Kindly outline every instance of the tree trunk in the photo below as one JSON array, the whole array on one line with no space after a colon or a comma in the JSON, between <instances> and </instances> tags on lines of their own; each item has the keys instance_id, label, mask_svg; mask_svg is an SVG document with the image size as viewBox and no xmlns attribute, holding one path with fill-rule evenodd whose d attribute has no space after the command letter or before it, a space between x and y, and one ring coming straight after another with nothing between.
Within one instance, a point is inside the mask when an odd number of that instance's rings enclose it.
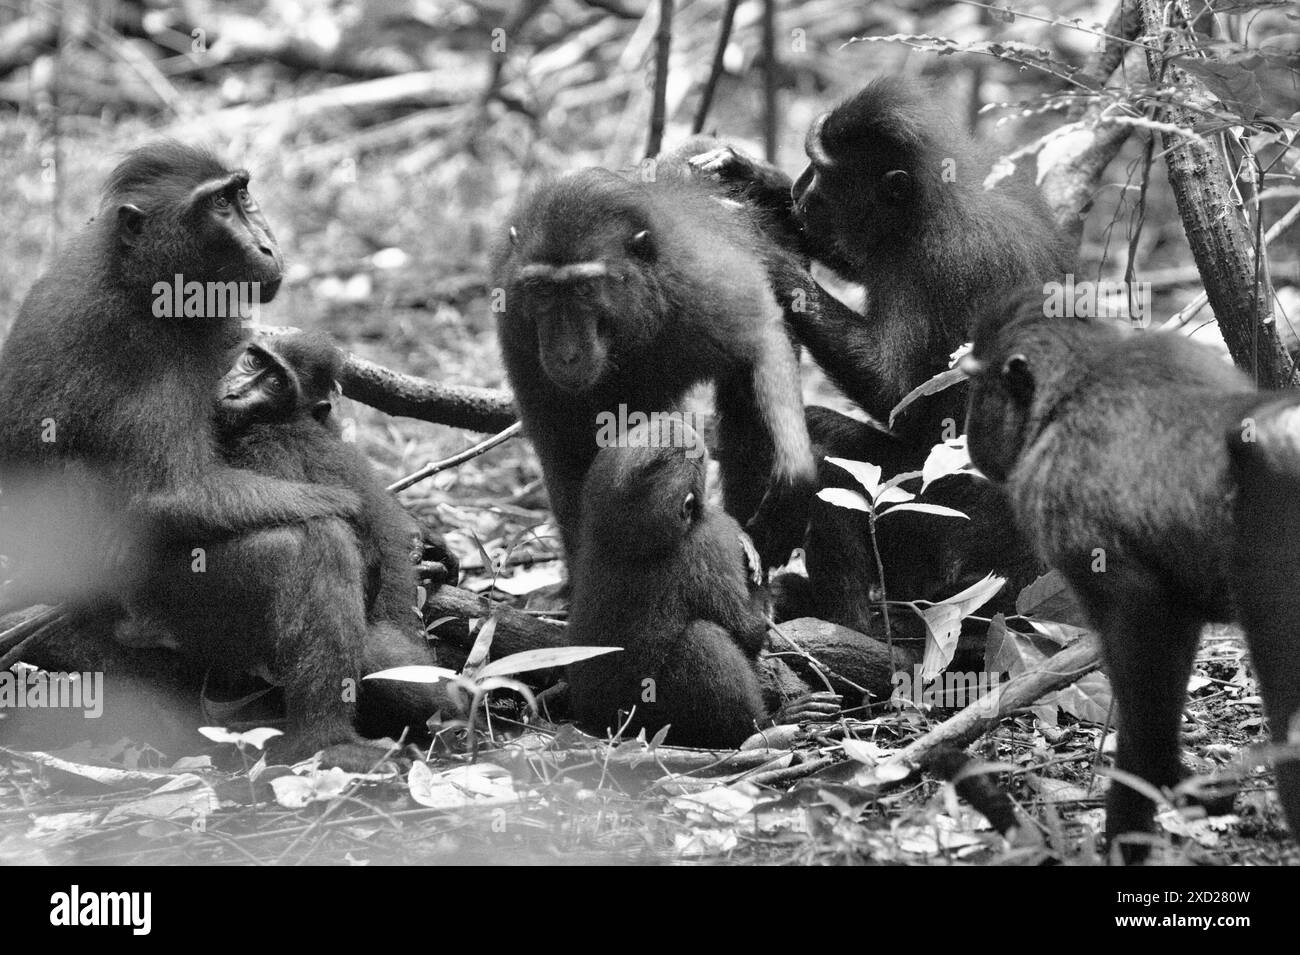
<instances>
[{"instance_id":1,"label":"tree trunk","mask_svg":"<svg viewBox=\"0 0 1300 955\"><path fill-rule=\"evenodd\" d=\"M1166 166L1184 228L1209 301L1234 362L1254 378L1259 386L1272 389L1299 386L1300 379L1278 338L1272 319L1273 296L1265 273L1257 268L1248 225L1234 201L1233 186L1219 154L1204 140L1162 132ZM1144 32L1157 47L1146 54L1152 82L1182 99L1209 96L1202 87L1166 57L1192 49L1180 31L1167 29L1163 19L1166 6L1163 0L1142 0ZM1156 119L1187 129L1196 127L1197 113L1174 104L1157 109Z\"/></svg>"}]
</instances>

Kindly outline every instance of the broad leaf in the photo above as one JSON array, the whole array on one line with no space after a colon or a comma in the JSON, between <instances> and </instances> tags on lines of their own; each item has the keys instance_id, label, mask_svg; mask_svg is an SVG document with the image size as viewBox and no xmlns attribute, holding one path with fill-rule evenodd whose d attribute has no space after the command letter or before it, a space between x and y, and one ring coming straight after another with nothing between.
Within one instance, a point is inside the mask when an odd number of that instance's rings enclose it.
<instances>
[{"instance_id":1,"label":"broad leaf","mask_svg":"<svg viewBox=\"0 0 1300 955\"><path fill-rule=\"evenodd\" d=\"M1009 678L1013 679L1041 663L1047 657L1028 636L1009 629L1002 614L994 616L988 631L985 653L985 671L993 673L1007 673ZM1051 694L1030 707L1036 716L1047 725L1056 725L1057 719L1056 694Z\"/></svg>"},{"instance_id":2,"label":"broad leaf","mask_svg":"<svg viewBox=\"0 0 1300 955\"><path fill-rule=\"evenodd\" d=\"M1057 571L1053 570L1038 578L1020 592L1017 597L1016 606L1017 613L1023 616L1032 615L1038 619L1047 620L1078 627L1087 627L1088 623L1078 602L1062 575Z\"/></svg>"},{"instance_id":3,"label":"broad leaf","mask_svg":"<svg viewBox=\"0 0 1300 955\"><path fill-rule=\"evenodd\" d=\"M849 472L863 487L873 500L879 492L882 470L879 466L864 462L841 458L827 457L826 461Z\"/></svg>"},{"instance_id":4,"label":"broad leaf","mask_svg":"<svg viewBox=\"0 0 1300 955\"><path fill-rule=\"evenodd\" d=\"M840 742L845 754L854 760L868 766L876 766L881 760L881 754L878 746L871 742L845 738Z\"/></svg>"},{"instance_id":5,"label":"broad leaf","mask_svg":"<svg viewBox=\"0 0 1300 955\"><path fill-rule=\"evenodd\" d=\"M1108 717L1111 706L1112 695L1111 686L1108 679L1104 673L1095 671L1082 677L1074 684L1059 691L1056 695L1058 705L1066 712L1078 719L1104 725Z\"/></svg>"},{"instance_id":6,"label":"broad leaf","mask_svg":"<svg viewBox=\"0 0 1300 955\"><path fill-rule=\"evenodd\" d=\"M622 651L621 647L565 646L530 650L512 654L489 663L478 672L479 681L492 677L503 676L563 666L613 652Z\"/></svg>"},{"instance_id":7,"label":"broad leaf","mask_svg":"<svg viewBox=\"0 0 1300 955\"><path fill-rule=\"evenodd\" d=\"M938 604L920 610L927 632L922 669L922 679L927 682L935 678L952 660L960 637L962 615L959 606L947 604Z\"/></svg>"},{"instance_id":8,"label":"broad leaf","mask_svg":"<svg viewBox=\"0 0 1300 955\"><path fill-rule=\"evenodd\" d=\"M969 516L960 511L943 506L923 503L903 503L891 507L880 515L881 519L897 512L912 511L946 517L951 517L969 520Z\"/></svg>"},{"instance_id":9,"label":"broad leaf","mask_svg":"<svg viewBox=\"0 0 1300 955\"><path fill-rule=\"evenodd\" d=\"M911 471L900 473L881 484L882 490L898 486L903 483L913 479L922 477L922 471Z\"/></svg>"},{"instance_id":10,"label":"broad leaf","mask_svg":"<svg viewBox=\"0 0 1300 955\"><path fill-rule=\"evenodd\" d=\"M936 445L932 448L922 469L922 492L933 482L943 477L960 473L970 473L971 462L966 446L966 440L964 436L951 441Z\"/></svg>"},{"instance_id":11,"label":"broad leaf","mask_svg":"<svg viewBox=\"0 0 1300 955\"><path fill-rule=\"evenodd\" d=\"M509 577L497 576L495 583L495 589L512 596L522 596L542 588L559 584L562 580L561 564L557 561L522 570Z\"/></svg>"},{"instance_id":12,"label":"broad leaf","mask_svg":"<svg viewBox=\"0 0 1300 955\"><path fill-rule=\"evenodd\" d=\"M391 668L366 675L362 678L366 680L377 679L383 679L422 684L431 684L450 679L455 679L458 675L456 671L441 667L426 665L411 665Z\"/></svg>"},{"instance_id":13,"label":"broad leaf","mask_svg":"<svg viewBox=\"0 0 1300 955\"><path fill-rule=\"evenodd\" d=\"M950 369L939 373L910 392L890 411L889 426L892 429L902 411L922 397L938 393L967 379L967 375L959 369Z\"/></svg>"},{"instance_id":14,"label":"broad leaf","mask_svg":"<svg viewBox=\"0 0 1300 955\"><path fill-rule=\"evenodd\" d=\"M283 735L282 731L270 728L257 728L241 733L232 732L220 727L200 727L198 731L202 735L211 740L218 743L234 743L240 746L249 745L259 750L263 749L268 741L275 737Z\"/></svg>"},{"instance_id":15,"label":"broad leaf","mask_svg":"<svg viewBox=\"0 0 1300 955\"><path fill-rule=\"evenodd\" d=\"M955 595L943 599L939 604L954 605L959 607L963 618L969 615L986 603L1000 591L1007 581L1003 578L990 574L981 580Z\"/></svg>"},{"instance_id":16,"label":"broad leaf","mask_svg":"<svg viewBox=\"0 0 1300 955\"><path fill-rule=\"evenodd\" d=\"M897 487L889 487L887 488L882 488L874 500L876 506L900 504L913 500L916 496Z\"/></svg>"},{"instance_id":17,"label":"broad leaf","mask_svg":"<svg viewBox=\"0 0 1300 955\"><path fill-rule=\"evenodd\" d=\"M494 616L483 623L478 631L475 642L462 669L462 675L471 680L476 680L480 671L487 663L498 619Z\"/></svg>"},{"instance_id":18,"label":"broad leaf","mask_svg":"<svg viewBox=\"0 0 1300 955\"><path fill-rule=\"evenodd\" d=\"M1029 625L1038 633L1048 640L1060 647L1066 647L1088 633L1087 629L1049 621L1029 620Z\"/></svg>"},{"instance_id":19,"label":"broad leaf","mask_svg":"<svg viewBox=\"0 0 1300 955\"><path fill-rule=\"evenodd\" d=\"M871 506L867 499L857 492L838 488L826 488L818 492L817 497L830 504L841 507L866 512L871 511Z\"/></svg>"},{"instance_id":20,"label":"broad leaf","mask_svg":"<svg viewBox=\"0 0 1300 955\"><path fill-rule=\"evenodd\" d=\"M927 630L927 635L922 668L922 678L927 681L934 679L952 661L961 632L961 621L995 596L1005 583L1004 579L990 574L982 580L958 593L922 610L921 615Z\"/></svg>"},{"instance_id":21,"label":"broad leaf","mask_svg":"<svg viewBox=\"0 0 1300 955\"><path fill-rule=\"evenodd\" d=\"M1197 59L1191 56L1178 56L1175 61L1190 73L1197 77L1214 96L1230 111L1236 114L1245 125L1250 125L1263 107L1263 98L1258 77L1251 67L1258 70L1263 64L1257 56L1235 62Z\"/></svg>"}]
</instances>

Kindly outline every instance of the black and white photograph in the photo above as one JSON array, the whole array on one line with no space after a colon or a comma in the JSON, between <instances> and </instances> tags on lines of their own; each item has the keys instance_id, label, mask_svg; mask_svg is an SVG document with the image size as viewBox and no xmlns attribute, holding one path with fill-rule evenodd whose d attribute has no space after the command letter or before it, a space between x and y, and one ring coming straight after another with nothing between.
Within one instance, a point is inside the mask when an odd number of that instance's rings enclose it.
<instances>
[{"instance_id":1,"label":"black and white photograph","mask_svg":"<svg viewBox=\"0 0 1300 955\"><path fill-rule=\"evenodd\" d=\"M41 867L40 890L11 923L105 929L104 939L159 934L146 869L370 868L348 882L379 887L379 868L429 866L1093 868L1098 925L1229 931L1252 926L1245 872L1300 863L1300 6L1273 0L0 0L0 798L0 866ZM1177 867L1200 876L1131 880L1137 867ZM1025 880L1046 900L1056 876Z\"/></svg>"}]
</instances>

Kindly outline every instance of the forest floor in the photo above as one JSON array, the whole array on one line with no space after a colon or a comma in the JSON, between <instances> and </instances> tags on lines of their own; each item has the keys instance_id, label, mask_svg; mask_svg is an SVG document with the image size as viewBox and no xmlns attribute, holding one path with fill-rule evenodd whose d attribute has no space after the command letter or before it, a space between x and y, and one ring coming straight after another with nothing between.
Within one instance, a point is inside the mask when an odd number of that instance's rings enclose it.
<instances>
[{"instance_id":1,"label":"forest floor","mask_svg":"<svg viewBox=\"0 0 1300 955\"><path fill-rule=\"evenodd\" d=\"M875 763L931 726L947 713L885 710L873 719L863 714L807 732L789 747L733 754L650 747L641 739L609 744L525 713L519 704L495 703L474 757L459 743L398 768L357 775L316 768L255 765L255 751L241 761L227 745L217 757L195 754L177 760L129 740L77 744L46 752L0 747L0 862L52 864L562 864L854 864L951 865L1098 864L1104 781L1092 770L1105 734L1101 726L1073 719L1051 726L1029 713L1007 717L975 749L1003 771L995 778L1031 822L1011 843L942 783L920 776L885 790L857 785ZM1178 865L1275 865L1300 863L1300 851L1286 834L1270 775L1248 767L1247 749L1260 741L1261 705L1232 634L1218 634L1202 650L1183 727L1184 763L1207 779L1216 771L1240 770L1232 814L1206 818L1198 810L1162 810L1153 863Z\"/></svg>"}]
</instances>

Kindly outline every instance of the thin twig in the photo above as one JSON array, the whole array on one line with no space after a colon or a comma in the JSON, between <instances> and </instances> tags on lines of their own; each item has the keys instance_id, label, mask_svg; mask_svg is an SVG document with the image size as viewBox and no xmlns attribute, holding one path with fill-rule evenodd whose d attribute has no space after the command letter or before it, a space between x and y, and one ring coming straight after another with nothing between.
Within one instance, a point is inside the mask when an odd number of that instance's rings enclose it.
<instances>
[{"instance_id":1,"label":"thin twig","mask_svg":"<svg viewBox=\"0 0 1300 955\"><path fill-rule=\"evenodd\" d=\"M778 71L775 32L775 12L776 0L763 0L761 25L763 57L764 110L763 114L765 159L770 163L775 163L777 159L778 115L777 77Z\"/></svg>"},{"instance_id":2,"label":"thin twig","mask_svg":"<svg viewBox=\"0 0 1300 955\"><path fill-rule=\"evenodd\" d=\"M501 432L450 457L437 462L431 462L415 472L389 485L387 490L394 493L408 488L443 471L459 465L478 456L518 435L522 429L522 423L516 422Z\"/></svg>"},{"instance_id":3,"label":"thin twig","mask_svg":"<svg viewBox=\"0 0 1300 955\"><path fill-rule=\"evenodd\" d=\"M711 69L701 96L701 100L692 127L692 134L702 133L724 67L725 53L729 44L739 0L727 0L727 5L724 11Z\"/></svg>"},{"instance_id":4,"label":"thin twig","mask_svg":"<svg viewBox=\"0 0 1300 955\"><path fill-rule=\"evenodd\" d=\"M894 656L893 634L887 597L883 564L878 545L876 529L876 514L873 505L868 514L871 543L877 571L881 597L880 602L890 659L891 667L893 666Z\"/></svg>"},{"instance_id":5,"label":"thin twig","mask_svg":"<svg viewBox=\"0 0 1300 955\"><path fill-rule=\"evenodd\" d=\"M646 157L656 156L661 150L664 126L666 122L666 96L674 7L674 0L659 0L659 22L656 34L655 69L650 129Z\"/></svg>"}]
</instances>

